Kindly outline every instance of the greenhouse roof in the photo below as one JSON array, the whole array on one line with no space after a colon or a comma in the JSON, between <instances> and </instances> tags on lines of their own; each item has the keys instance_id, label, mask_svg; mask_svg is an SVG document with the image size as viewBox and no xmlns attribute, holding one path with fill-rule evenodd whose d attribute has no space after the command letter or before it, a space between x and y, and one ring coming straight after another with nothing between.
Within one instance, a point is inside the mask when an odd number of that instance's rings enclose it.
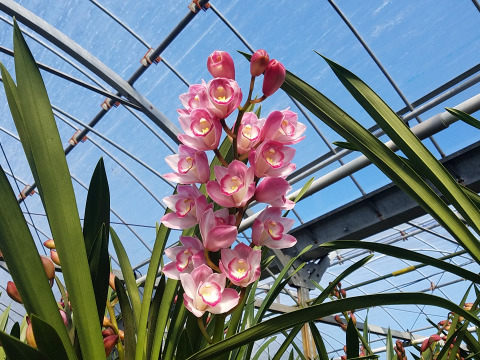
<instances>
[{"instance_id":1,"label":"greenhouse roof","mask_svg":"<svg viewBox=\"0 0 480 360\"><path fill-rule=\"evenodd\" d=\"M84 210L89 180L99 157L104 159L110 188L112 225L122 240L137 276L145 276L155 237L155 228L165 210L164 197L172 194L175 186L162 176L171 171L163 158L177 152L179 126L177 110L182 106L178 96L187 91L189 85L210 79L205 60L215 50L229 51L235 61L237 81L246 90L250 80L249 63L238 51L250 53L261 48L283 63L287 69L329 97L365 127L373 130L384 143L388 141L369 116L353 99L318 53L342 65L360 77L396 111L431 151L460 180L479 193L479 132L445 113L444 107L457 107L474 115L480 108L480 31L478 25L480 6L477 0L404 2L391 0L356 2L339 0L290 2L200 1L205 11L192 12L196 5L187 1L134 2L114 0L66 1L0 0L0 60L13 75L12 18L17 19L44 78L68 161L81 216ZM292 232L299 240L297 246L280 253L272 275L282 267L282 257L296 256L305 246L343 238L390 243L439 258L446 256L450 262L478 273L478 266L441 227L398 190L384 174L356 152L332 144L343 139L286 93L279 91L262 104L262 115L289 108L299 114L299 120L307 125L306 140L295 146L297 170L288 177L294 192L300 190L309 179L315 179L311 190L288 216L296 221ZM343 285L349 295L382 293L394 290L433 293L458 303L464 294L465 282L463 278L429 267L412 269L412 262L376 254L371 262L347 278ZM48 254L42 243L52 236L10 113L4 91L0 95L0 163L16 192L40 253ZM445 310L426 306L380 306L368 311L368 323L377 326L378 350L383 351L386 328L390 327L400 339L419 338L432 333L427 318L437 322L445 318ZM290 311L300 282L314 279L324 287L348 266L368 254L368 250L339 250L330 253L315 247L301 258L307 263L288 293L282 293L272 313ZM339 326L319 325L331 357L343 356L343 336ZM254 205L247 214L241 241L250 237L248 226L262 206ZM269 277L263 280L257 296L260 300L273 279ZM3 270L0 285L3 291L10 275ZM358 321L365 321L367 310L358 309ZM112 267L118 269L115 251L111 245ZM23 308L14 308L13 318L23 316ZM11 302L4 296L0 300L1 310ZM308 284L311 299L319 290ZM177 241L180 232L175 231L168 245Z\"/></svg>"}]
</instances>

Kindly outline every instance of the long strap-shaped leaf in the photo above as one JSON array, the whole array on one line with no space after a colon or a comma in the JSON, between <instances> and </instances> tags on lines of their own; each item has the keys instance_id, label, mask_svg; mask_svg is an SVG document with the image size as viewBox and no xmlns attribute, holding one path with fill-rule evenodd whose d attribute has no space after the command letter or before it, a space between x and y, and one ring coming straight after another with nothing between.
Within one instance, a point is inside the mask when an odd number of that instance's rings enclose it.
<instances>
[{"instance_id":1,"label":"long strap-shaped leaf","mask_svg":"<svg viewBox=\"0 0 480 360\"><path fill-rule=\"evenodd\" d=\"M336 313L358 308L388 305L396 305L400 304L405 305L415 305L420 304L436 306L452 311L464 317L478 326L480 325L480 319L466 311L457 305L443 298L427 294L419 293L392 293L388 294L377 294L347 298L302 309L273 318L258 324L246 330L207 348L190 357L189 360L204 360L211 359L226 352L249 343L275 334L279 332L315 319Z\"/></svg>"},{"instance_id":2,"label":"long strap-shaped leaf","mask_svg":"<svg viewBox=\"0 0 480 360\"><path fill-rule=\"evenodd\" d=\"M96 309L95 300L79 216L74 193L63 149L44 84L39 71L18 26L15 21L14 26L14 48L17 88L23 116L19 119L14 119L22 142L30 153L29 161L35 180L39 187L41 197L49 222L51 230L62 265L62 269L72 305L76 312L75 317L82 350L83 357L91 360L104 358L104 351L97 313L91 309Z\"/></svg>"},{"instance_id":3,"label":"long strap-shaped leaf","mask_svg":"<svg viewBox=\"0 0 480 360\"><path fill-rule=\"evenodd\" d=\"M461 277L476 283L480 283L480 275L477 274L455 265L434 258L430 256L425 255L406 249L391 245L355 240L338 240L330 242L324 243L319 246L334 249L345 249L354 248L365 249L400 258L417 262L435 267L457 275Z\"/></svg>"},{"instance_id":4,"label":"long strap-shaped leaf","mask_svg":"<svg viewBox=\"0 0 480 360\"><path fill-rule=\"evenodd\" d=\"M410 160L416 166L420 167L424 173L433 184L458 211L475 230L480 235L480 218L478 210L474 204L462 190L457 182L444 167L396 114L374 91L353 73L332 61L322 56L337 76L342 83L358 102L362 106L389 137ZM478 241L467 245L472 248L471 252L480 253L480 244Z\"/></svg>"},{"instance_id":5,"label":"long strap-shaped leaf","mask_svg":"<svg viewBox=\"0 0 480 360\"><path fill-rule=\"evenodd\" d=\"M75 354L65 326L61 318L57 305L41 263L39 254L24 217L13 192L3 170L0 167L0 247L13 279L22 298L23 303L28 313L33 314L49 319L51 326L55 328L70 359L75 359ZM24 268L28 263L28 269Z\"/></svg>"},{"instance_id":6,"label":"long strap-shaped leaf","mask_svg":"<svg viewBox=\"0 0 480 360\"><path fill-rule=\"evenodd\" d=\"M155 241L145 282L139 324L137 332L137 342L136 346L135 359L138 360L144 359L146 347L147 333L147 325L150 308L150 301L152 297L155 282L159 269L160 261L162 257L170 229L166 228L163 224L159 227Z\"/></svg>"},{"instance_id":7,"label":"long strap-shaped leaf","mask_svg":"<svg viewBox=\"0 0 480 360\"><path fill-rule=\"evenodd\" d=\"M429 213L469 252L476 261L480 263L480 249L476 238L466 227L462 222L449 208L446 204L426 183L414 170L403 161L389 148L335 104L318 91L291 73L287 72L286 79L282 87L285 91L301 103L315 115L348 141L360 151L404 191Z\"/></svg>"}]
</instances>

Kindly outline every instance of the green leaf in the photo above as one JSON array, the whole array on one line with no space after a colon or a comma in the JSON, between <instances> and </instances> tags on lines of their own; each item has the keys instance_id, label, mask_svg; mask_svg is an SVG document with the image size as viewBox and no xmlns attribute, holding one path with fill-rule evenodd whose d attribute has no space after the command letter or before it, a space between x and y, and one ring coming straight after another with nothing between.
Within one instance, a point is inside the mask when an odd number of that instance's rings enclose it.
<instances>
[{"instance_id":1,"label":"green leaf","mask_svg":"<svg viewBox=\"0 0 480 360\"><path fill-rule=\"evenodd\" d=\"M420 304L436 306L455 312L472 322L476 325L480 325L480 320L455 304L443 298L427 294L419 293L406 293L377 294L354 297L347 298L313 306L275 317L275 318L264 321L252 327L199 352L189 358L191 360L211 359L219 355L241 346L275 334L283 330L332 314L358 308L386 305L394 305L399 304L406 305L410 304L415 305Z\"/></svg>"},{"instance_id":2,"label":"green leaf","mask_svg":"<svg viewBox=\"0 0 480 360\"><path fill-rule=\"evenodd\" d=\"M300 190L298 194L293 201L295 203L297 203L305 194L311 186L314 180L313 176L312 178L308 180ZM286 217L290 211L291 210L289 210L284 213L283 217Z\"/></svg>"},{"instance_id":3,"label":"green leaf","mask_svg":"<svg viewBox=\"0 0 480 360\"><path fill-rule=\"evenodd\" d=\"M40 351L28 345L14 337L9 335L4 332L0 331L0 340L5 351L9 359L14 360L26 359L31 360L53 360L57 358L51 358L46 355Z\"/></svg>"},{"instance_id":4,"label":"green leaf","mask_svg":"<svg viewBox=\"0 0 480 360\"><path fill-rule=\"evenodd\" d=\"M147 345L146 349L147 359L150 359L150 355L152 350L153 343L155 335L155 328L158 320L158 316L160 311L160 308L164 293L166 283L166 279L163 273L156 288L155 294L152 301L148 322L148 328Z\"/></svg>"},{"instance_id":5,"label":"green leaf","mask_svg":"<svg viewBox=\"0 0 480 360\"><path fill-rule=\"evenodd\" d=\"M6 331L7 321L8 323L8 318L10 310L11 305L8 305L0 316L0 331Z\"/></svg>"},{"instance_id":6,"label":"green leaf","mask_svg":"<svg viewBox=\"0 0 480 360\"><path fill-rule=\"evenodd\" d=\"M33 239L18 203L4 172L0 168L0 249L23 301L24 306L29 314L35 313L50 320L51 324L57 331L62 339L65 348L69 348L69 355L74 359L74 353L66 330L60 315L57 304L52 292ZM23 271L28 263L28 271Z\"/></svg>"},{"instance_id":7,"label":"green leaf","mask_svg":"<svg viewBox=\"0 0 480 360\"><path fill-rule=\"evenodd\" d=\"M469 114L464 112L463 111L452 108L445 108L447 111L459 119L472 126L478 129L480 129L480 121L473 117Z\"/></svg>"},{"instance_id":8,"label":"green leaf","mask_svg":"<svg viewBox=\"0 0 480 360\"><path fill-rule=\"evenodd\" d=\"M480 275L467 270L463 268L434 258L430 256L425 255L409 250L391 245L372 242L353 240L335 240L337 241L327 242L318 246L322 247L336 249L346 249L350 248L365 249L377 252L395 257L413 261L436 267L476 283L480 283ZM401 272L395 272L399 275Z\"/></svg>"},{"instance_id":9,"label":"green leaf","mask_svg":"<svg viewBox=\"0 0 480 360\"><path fill-rule=\"evenodd\" d=\"M464 193L461 189L458 183L444 167L387 104L367 85L353 73L332 61L322 56L342 83L357 101L370 115L374 120L407 157L427 175L427 177L433 184L460 213L479 235L480 233L480 218L478 215L478 210L469 198ZM477 241L469 241L464 244L472 254L480 255L480 243ZM478 263L480 258L476 258Z\"/></svg>"},{"instance_id":10,"label":"green leaf","mask_svg":"<svg viewBox=\"0 0 480 360\"><path fill-rule=\"evenodd\" d=\"M272 342L276 340L276 336L274 336L264 341L264 342L259 348L255 354L252 358L252 360L258 360L259 358L269 346Z\"/></svg>"},{"instance_id":11,"label":"green leaf","mask_svg":"<svg viewBox=\"0 0 480 360\"><path fill-rule=\"evenodd\" d=\"M348 142L337 141L333 142L333 146L334 145L341 148L353 151L358 151L358 150L354 145L349 142Z\"/></svg>"},{"instance_id":12,"label":"green leaf","mask_svg":"<svg viewBox=\"0 0 480 360\"><path fill-rule=\"evenodd\" d=\"M149 331L153 332L153 343L151 352L148 359L158 359L159 357L161 347L167 324L170 319L171 309L174 303L175 296L177 293L179 285L178 280L168 279L162 294L161 302L159 310L157 319L155 323L149 324L153 327ZM180 303L182 300L180 298Z\"/></svg>"},{"instance_id":13,"label":"green leaf","mask_svg":"<svg viewBox=\"0 0 480 360\"><path fill-rule=\"evenodd\" d=\"M116 233L112 227L110 227L110 233L113 245L115 249L125 283L127 288L127 292L131 303L135 319L135 323L138 332L141 309L141 304L140 297L134 274L132 270L132 267L127 254L121 242Z\"/></svg>"},{"instance_id":14,"label":"green leaf","mask_svg":"<svg viewBox=\"0 0 480 360\"><path fill-rule=\"evenodd\" d=\"M136 335L135 326L135 322L132 309L130 305L129 300L126 293L122 282L117 278L115 278L115 288L120 306L124 329L125 336L124 340L125 352L125 360L134 360L136 344L135 333Z\"/></svg>"},{"instance_id":15,"label":"green leaf","mask_svg":"<svg viewBox=\"0 0 480 360\"><path fill-rule=\"evenodd\" d=\"M20 339L21 330L20 329L20 324L17 322L15 322L11 329L10 334L12 336L18 339Z\"/></svg>"},{"instance_id":16,"label":"green leaf","mask_svg":"<svg viewBox=\"0 0 480 360\"><path fill-rule=\"evenodd\" d=\"M420 175L401 159L389 148L335 104L318 91L294 75L287 71L286 78L282 88L340 135L357 148L373 163L423 208L429 213L468 251L476 261L480 261L480 249L477 238L471 233L457 216L451 211L447 205L423 179Z\"/></svg>"},{"instance_id":17,"label":"green leaf","mask_svg":"<svg viewBox=\"0 0 480 360\"><path fill-rule=\"evenodd\" d=\"M357 330L354 324L353 323L352 319L349 319L347 326L346 335L346 345L347 349L346 351L347 359L351 359L360 357L359 356L359 343L358 339Z\"/></svg>"},{"instance_id":18,"label":"green leaf","mask_svg":"<svg viewBox=\"0 0 480 360\"><path fill-rule=\"evenodd\" d=\"M137 341L135 357L136 360L140 360L144 358L144 346L146 345L147 335L147 325L150 308L150 301L152 297L154 285L159 271L159 266L170 230L162 224L157 232L153 250L150 261L144 286L143 299L141 306L141 310L137 336Z\"/></svg>"},{"instance_id":19,"label":"green leaf","mask_svg":"<svg viewBox=\"0 0 480 360\"><path fill-rule=\"evenodd\" d=\"M319 331L314 322L309 322L309 326L312 334L313 339L315 343L317 351L319 358L319 360L328 360L329 358L321 335Z\"/></svg>"},{"instance_id":20,"label":"green leaf","mask_svg":"<svg viewBox=\"0 0 480 360\"><path fill-rule=\"evenodd\" d=\"M32 314L31 317L32 325L36 343L38 347L38 349L51 358L57 360L67 360L68 356L58 335L54 328L45 321L36 316L37 315Z\"/></svg>"},{"instance_id":21,"label":"green leaf","mask_svg":"<svg viewBox=\"0 0 480 360\"><path fill-rule=\"evenodd\" d=\"M183 330L187 315L188 310L186 308L183 301L177 301L173 312L171 316L167 336L165 342L165 348L163 352L163 359L173 359L177 346L182 329ZM180 287L178 294L178 299L183 299L183 288Z\"/></svg>"},{"instance_id":22,"label":"green leaf","mask_svg":"<svg viewBox=\"0 0 480 360\"><path fill-rule=\"evenodd\" d=\"M62 270L71 302L77 313L76 319L77 329L81 342L82 352L84 357L92 360L104 358L104 350L97 313L90 311L96 308L95 297L91 281L89 268L85 246L72 184L62 144L54 118L48 96L39 71L16 22L14 22L14 44L15 64L18 94L21 106L20 126L16 123L22 143L30 154L30 164L35 181L39 188L41 197L62 266ZM36 313L43 318L51 318L40 313ZM11 271L24 271L17 268Z\"/></svg>"},{"instance_id":23,"label":"green leaf","mask_svg":"<svg viewBox=\"0 0 480 360\"><path fill-rule=\"evenodd\" d=\"M394 354L393 342L390 328L388 328L386 343L386 356L387 360L394 360Z\"/></svg>"},{"instance_id":24,"label":"green leaf","mask_svg":"<svg viewBox=\"0 0 480 360\"><path fill-rule=\"evenodd\" d=\"M108 232L110 221L110 201L109 188L104 166L103 159L100 159L93 173L89 187L86 203L84 220L83 233L90 271L96 302L99 322L102 323L105 312L105 305L107 297L110 269L110 265L108 249Z\"/></svg>"}]
</instances>

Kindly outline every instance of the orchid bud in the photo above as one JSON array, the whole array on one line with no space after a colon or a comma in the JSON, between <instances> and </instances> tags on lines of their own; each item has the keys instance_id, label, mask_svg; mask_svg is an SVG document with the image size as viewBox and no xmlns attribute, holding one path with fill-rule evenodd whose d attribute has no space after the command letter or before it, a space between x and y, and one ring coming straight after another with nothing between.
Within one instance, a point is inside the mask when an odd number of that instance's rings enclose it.
<instances>
[{"instance_id":1,"label":"orchid bud","mask_svg":"<svg viewBox=\"0 0 480 360\"><path fill-rule=\"evenodd\" d=\"M106 328L113 327L113 325L110 319L105 316L104 316L102 324L102 326Z\"/></svg>"},{"instance_id":2,"label":"orchid bud","mask_svg":"<svg viewBox=\"0 0 480 360\"><path fill-rule=\"evenodd\" d=\"M420 350L420 352L422 352L426 351L429 346L430 346L429 339L425 339L422 343Z\"/></svg>"},{"instance_id":3,"label":"orchid bud","mask_svg":"<svg viewBox=\"0 0 480 360\"><path fill-rule=\"evenodd\" d=\"M281 63L274 59L272 59L265 70L262 90L265 97L271 96L274 93L280 88L283 83L285 79L286 73L285 67Z\"/></svg>"},{"instance_id":4,"label":"orchid bud","mask_svg":"<svg viewBox=\"0 0 480 360\"><path fill-rule=\"evenodd\" d=\"M356 318L354 314L352 312L350 315L350 319L352 322L355 327L356 325Z\"/></svg>"},{"instance_id":5,"label":"orchid bud","mask_svg":"<svg viewBox=\"0 0 480 360\"><path fill-rule=\"evenodd\" d=\"M339 315L335 315L334 318L335 321L340 324L343 323Z\"/></svg>"},{"instance_id":6,"label":"orchid bud","mask_svg":"<svg viewBox=\"0 0 480 360\"><path fill-rule=\"evenodd\" d=\"M208 57L207 64L207 68L211 75L215 78L221 77L233 80L235 80L235 72L234 63L232 57L228 53L224 51L220 51L216 50Z\"/></svg>"},{"instance_id":7,"label":"orchid bud","mask_svg":"<svg viewBox=\"0 0 480 360\"><path fill-rule=\"evenodd\" d=\"M57 265L60 266L60 261L57 251L56 251L52 249L50 249L50 256L51 260Z\"/></svg>"},{"instance_id":8,"label":"orchid bud","mask_svg":"<svg viewBox=\"0 0 480 360\"><path fill-rule=\"evenodd\" d=\"M43 256L40 256L46 274L48 279L51 280L55 278L55 267L53 261Z\"/></svg>"},{"instance_id":9,"label":"orchid bud","mask_svg":"<svg viewBox=\"0 0 480 360\"><path fill-rule=\"evenodd\" d=\"M55 249L55 244L53 239L50 239L46 241L42 244L47 248L50 249Z\"/></svg>"},{"instance_id":10,"label":"orchid bud","mask_svg":"<svg viewBox=\"0 0 480 360\"><path fill-rule=\"evenodd\" d=\"M32 325L30 322L27 327L26 334L26 340L29 345L35 348L37 348L37 345L34 337Z\"/></svg>"},{"instance_id":11,"label":"orchid bud","mask_svg":"<svg viewBox=\"0 0 480 360\"><path fill-rule=\"evenodd\" d=\"M109 328L107 329L106 329L102 331L102 335L104 338L112 335L115 335L115 333L113 329Z\"/></svg>"},{"instance_id":12,"label":"orchid bud","mask_svg":"<svg viewBox=\"0 0 480 360\"><path fill-rule=\"evenodd\" d=\"M430 343L437 342L443 339L442 338L441 336L437 334L434 334L429 337L429 341Z\"/></svg>"},{"instance_id":13,"label":"orchid bud","mask_svg":"<svg viewBox=\"0 0 480 360\"><path fill-rule=\"evenodd\" d=\"M68 321L66 313L63 309L59 309L60 314L65 325L66 326L68 326Z\"/></svg>"},{"instance_id":14,"label":"orchid bud","mask_svg":"<svg viewBox=\"0 0 480 360\"><path fill-rule=\"evenodd\" d=\"M110 273L109 282L110 287L115 291L116 290L115 287L115 275L112 273Z\"/></svg>"},{"instance_id":15,"label":"orchid bud","mask_svg":"<svg viewBox=\"0 0 480 360\"><path fill-rule=\"evenodd\" d=\"M262 74L263 74L269 63L269 56L268 54L265 50L261 49L255 52L252 56L250 62L250 72L252 76L258 76Z\"/></svg>"},{"instance_id":16,"label":"orchid bud","mask_svg":"<svg viewBox=\"0 0 480 360\"><path fill-rule=\"evenodd\" d=\"M15 301L21 304L23 303L21 298L20 294L19 294L15 284L11 281L8 281L7 284L6 290L9 297Z\"/></svg>"},{"instance_id":17,"label":"orchid bud","mask_svg":"<svg viewBox=\"0 0 480 360\"><path fill-rule=\"evenodd\" d=\"M103 340L105 351L106 356L108 357L117 343L118 343L119 336L117 335L112 335L105 337Z\"/></svg>"},{"instance_id":18,"label":"orchid bud","mask_svg":"<svg viewBox=\"0 0 480 360\"><path fill-rule=\"evenodd\" d=\"M125 336L124 331L120 329L118 331L118 336L119 334L120 340L121 340L123 341Z\"/></svg>"}]
</instances>

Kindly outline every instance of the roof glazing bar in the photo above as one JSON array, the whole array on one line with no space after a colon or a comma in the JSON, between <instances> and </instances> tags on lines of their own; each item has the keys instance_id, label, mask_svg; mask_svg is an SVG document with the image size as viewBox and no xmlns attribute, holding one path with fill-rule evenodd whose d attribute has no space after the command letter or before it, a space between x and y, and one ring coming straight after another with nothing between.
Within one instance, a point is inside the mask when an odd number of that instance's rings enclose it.
<instances>
[{"instance_id":1,"label":"roof glazing bar","mask_svg":"<svg viewBox=\"0 0 480 360\"><path fill-rule=\"evenodd\" d=\"M140 105L144 113L168 135L174 142L178 143L177 135L181 132L175 124L174 124L147 99L132 87L131 83L126 81L81 46L73 41L60 31L18 4L11 0L0 0L0 11L3 11L11 16L15 16L18 20L57 46L86 67L115 89L124 96ZM146 68L142 66L143 70L140 74L144 72Z\"/></svg>"}]
</instances>

